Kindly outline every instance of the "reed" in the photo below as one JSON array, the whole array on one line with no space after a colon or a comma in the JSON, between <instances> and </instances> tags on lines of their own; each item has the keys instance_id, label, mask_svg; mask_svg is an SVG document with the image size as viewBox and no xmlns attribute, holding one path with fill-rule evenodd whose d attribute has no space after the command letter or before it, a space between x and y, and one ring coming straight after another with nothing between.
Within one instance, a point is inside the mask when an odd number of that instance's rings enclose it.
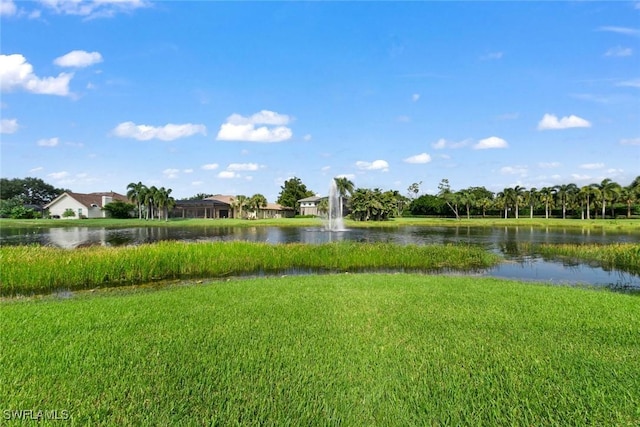
<instances>
[{"instance_id":1,"label":"reed","mask_svg":"<svg viewBox=\"0 0 640 427\"><path fill-rule=\"evenodd\" d=\"M526 243L521 243L521 248L527 251L540 254L544 257L556 259L560 257L586 262L594 262L606 269L616 269L633 273L640 274L640 244L628 243L621 243L604 245L592 244L541 244L533 245Z\"/></svg>"},{"instance_id":2,"label":"reed","mask_svg":"<svg viewBox=\"0 0 640 427\"><path fill-rule=\"evenodd\" d=\"M585 426L640 426L640 382L639 297L611 292L520 283L489 278L434 276L406 274L341 274L236 280L150 290L100 292L0 302L3 344L0 348L0 400L3 410L66 410L72 425L342 425ZM42 425L60 425L58 420Z\"/></svg>"},{"instance_id":3,"label":"reed","mask_svg":"<svg viewBox=\"0 0 640 427\"><path fill-rule=\"evenodd\" d=\"M239 275L271 273L287 273L293 270L307 270L317 272L333 272L373 270L412 270L431 271L480 269L489 267L499 262L499 257L478 247L465 245L419 246L413 245L403 246L386 243L367 243L345 242L318 245L290 244L275 245L238 241L198 243L168 242L122 247L93 247L68 250L53 247L25 246L0 248L0 296L41 294L63 289L74 290L142 283L166 279L214 278Z\"/></svg>"}]
</instances>

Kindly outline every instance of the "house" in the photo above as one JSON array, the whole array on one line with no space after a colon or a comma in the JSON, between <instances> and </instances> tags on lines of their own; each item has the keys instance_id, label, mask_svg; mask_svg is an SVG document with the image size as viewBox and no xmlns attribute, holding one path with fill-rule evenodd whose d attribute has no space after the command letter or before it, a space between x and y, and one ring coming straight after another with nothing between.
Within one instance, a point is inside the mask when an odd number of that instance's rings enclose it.
<instances>
[{"instance_id":1,"label":"house","mask_svg":"<svg viewBox=\"0 0 640 427\"><path fill-rule=\"evenodd\" d=\"M233 200L233 196L215 195L203 199L195 200L178 200L175 205L171 214L172 217L185 218L234 218L234 211L232 206Z\"/></svg>"},{"instance_id":2,"label":"house","mask_svg":"<svg viewBox=\"0 0 640 427\"><path fill-rule=\"evenodd\" d=\"M313 196L298 200L300 207L300 215L304 216L308 215L319 216L320 214L318 207L321 200L326 199L328 197Z\"/></svg>"},{"instance_id":3,"label":"house","mask_svg":"<svg viewBox=\"0 0 640 427\"><path fill-rule=\"evenodd\" d=\"M103 207L109 203L117 200L127 203L129 202L126 196L113 192L100 192L84 194L83 193L65 192L43 207L49 211L50 216L56 218L73 218L77 219L84 218L104 218L109 216L108 212L103 210ZM64 213L68 211L72 212L73 216Z\"/></svg>"},{"instance_id":4,"label":"house","mask_svg":"<svg viewBox=\"0 0 640 427\"><path fill-rule=\"evenodd\" d=\"M259 208L257 212L248 212L248 217L253 219L282 218L290 218L295 216L295 211L293 208L285 207L279 204L275 203L267 203L266 207Z\"/></svg>"}]
</instances>

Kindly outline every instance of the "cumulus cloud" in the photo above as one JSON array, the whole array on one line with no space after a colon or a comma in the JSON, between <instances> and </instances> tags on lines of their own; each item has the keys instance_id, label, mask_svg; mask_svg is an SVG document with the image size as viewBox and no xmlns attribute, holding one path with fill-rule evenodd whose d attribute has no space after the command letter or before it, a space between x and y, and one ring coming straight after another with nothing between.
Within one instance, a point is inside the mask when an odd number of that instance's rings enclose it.
<instances>
[{"instance_id":1,"label":"cumulus cloud","mask_svg":"<svg viewBox=\"0 0 640 427\"><path fill-rule=\"evenodd\" d=\"M633 36L640 36L640 30L638 29L626 27L612 26L603 26L598 28L599 31L604 31Z\"/></svg>"},{"instance_id":2,"label":"cumulus cloud","mask_svg":"<svg viewBox=\"0 0 640 427\"><path fill-rule=\"evenodd\" d=\"M259 169L259 165L255 163L232 163L228 165L227 170L230 171L255 171Z\"/></svg>"},{"instance_id":3,"label":"cumulus cloud","mask_svg":"<svg viewBox=\"0 0 640 427\"><path fill-rule=\"evenodd\" d=\"M421 95L417 93L414 93L412 96L412 100L413 102L417 102L420 98Z\"/></svg>"},{"instance_id":4,"label":"cumulus cloud","mask_svg":"<svg viewBox=\"0 0 640 427\"><path fill-rule=\"evenodd\" d=\"M624 48L620 46L616 46L607 50L607 51L604 56L611 57L625 57L630 56L633 54L633 50L630 48Z\"/></svg>"},{"instance_id":5,"label":"cumulus cloud","mask_svg":"<svg viewBox=\"0 0 640 427\"><path fill-rule=\"evenodd\" d=\"M439 140L434 143L431 144L434 149L440 149L449 148L453 149L457 148L461 148L468 145L472 141L468 140L469 139L457 142L453 141L449 141L443 138L440 138Z\"/></svg>"},{"instance_id":6,"label":"cumulus cloud","mask_svg":"<svg viewBox=\"0 0 640 427\"><path fill-rule=\"evenodd\" d=\"M90 1L76 0L72 1L66 0L41 0L39 2L55 13L66 15L74 15L86 17L88 19L104 17L110 17L114 16L118 13L130 13L137 9L150 6L150 2L146 0L88 0Z\"/></svg>"},{"instance_id":7,"label":"cumulus cloud","mask_svg":"<svg viewBox=\"0 0 640 427\"><path fill-rule=\"evenodd\" d=\"M69 95L69 84L74 73L61 73L56 77L46 77L40 78L34 74L33 67L22 54L12 54L10 55L0 55L0 88L2 92L8 92L20 89L36 94L42 94L64 96Z\"/></svg>"},{"instance_id":8,"label":"cumulus cloud","mask_svg":"<svg viewBox=\"0 0 640 427\"><path fill-rule=\"evenodd\" d=\"M592 169L590 170L596 169L600 169L604 167L605 165L602 163L587 163L579 166L582 169Z\"/></svg>"},{"instance_id":9,"label":"cumulus cloud","mask_svg":"<svg viewBox=\"0 0 640 427\"><path fill-rule=\"evenodd\" d=\"M616 84L616 86L625 87L629 87L640 88L640 77L639 79L635 79L623 81Z\"/></svg>"},{"instance_id":10,"label":"cumulus cloud","mask_svg":"<svg viewBox=\"0 0 640 427\"><path fill-rule=\"evenodd\" d=\"M114 128L112 132L114 136L125 138L133 138L142 141L153 139L159 139L165 141L171 141L177 139L191 136L197 134L206 135L206 126L199 124L168 124L164 126L157 127L146 125L137 125L133 122L129 121L121 123Z\"/></svg>"},{"instance_id":11,"label":"cumulus cloud","mask_svg":"<svg viewBox=\"0 0 640 427\"><path fill-rule=\"evenodd\" d=\"M59 57L54 60L54 64L63 67L69 67L82 68L99 63L103 61L102 55L98 52L88 52L81 50L74 50L64 55Z\"/></svg>"},{"instance_id":12,"label":"cumulus cloud","mask_svg":"<svg viewBox=\"0 0 640 427\"><path fill-rule=\"evenodd\" d=\"M620 144L625 145L640 145L640 137L636 138L622 139L620 141Z\"/></svg>"},{"instance_id":13,"label":"cumulus cloud","mask_svg":"<svg viewBox=\"0 0 640 427\"><path fill-rule=\"evenodd\" d=\"M412 164L424 164L428 163L432 160L430 155L426 153L421 153L404 159L404 162Z\"/></svg>"},{"instance_id":14,"label":"cumulus cloud","mask_svg":"<svg viewBox=\"0 0 640 427\"><path fill-rule=\"evenodd\" d=\"M221 124L216 140L235 141L264 142L279 142L287 140L291 138L293 134L290 128L286 126L291 120L289 116L266 110L263 110L248 117L242 116L235 113L228 117L225 123Z\"/></svg>"},{"instance_id":15,"label":"cumulus cloud","mask_svg":"<svg viewBox=\"0 0 640 427\"><path fill-rule=\"evenodd\" d=\"M61 171L59 172L54 172L47 175L47 177L48 177L55 180L60 180L66 178L70 175L69 172L65 171Z\"/></svg>"},{"instance_id":16,"label":"cumulus cloud","mask_svg":"<svg viewBox=\"0 0 640 427\"><path fill-rule=\"evenodd\" d=\"M503 174L509 175L513 175L518 174L516 175L526 176L529 169L525 166L505 166L500 169L500 173Z\"/></svg>"},{"instance_id":17,"label":"cumulus cloud","mask_svg":"<svg viewBox=\"0 0 640 427\"><path fill-rule=\"evenodd\" d=\"M220 166L216 163L212 163L210 164L206 164L202 166L201 165L201 169L206 170L214 170L218 168Z\"/></svg>"},{"instance_id":18,"label":"cumulus cloud","mask_svg":"<svg viewBox=\"0 0 640 427\"><path fill-rule=\"evenodd\" d=\"M169 168L162 171L163 175L168 178L170 179L177 178L180 171L181 170L173 168Z\"/></svg>"},{"instance_id":19,"label":"cumulus cloud","mask_svg":"<svg viewBox=\"0 0 640 427\"><path fill-rule=\"evenodd\" d=\"M538 162L538 167L543 168L556 168L561 166L561 163L557 162L540 162L539 164Z\"/></svg>"},{"instance_id":20,"label":"cumulus cloud","mask_svg":"<svg viewBox=\"0 0 640 427\"><path fill-rule=\"evenodd\" d=\"M59 143L59 138L57 137L52 137L54 138L45 139L41 139L37 141L37 145L39 146L48 147L54 147L58 145Z\"/></svg>"},{"instance_id":21,"label":"cumulus cloud","mask_svg":"<svg viewBox=\"0 0 640 427\"><path fill-rule=\"evenodd\" d=\"M18 122L17 119L1 119L0 122L0 134L11 134L16 132L19 128Z\"/></svg>"},{"instance_id":22,"label":"cumulus cloud","mask_svg":"<svg viewBox=\"0 0 640 427\"><path fill-rule=\"evenodd\" d=\"M552 130L574 128L591 127L591 123L584 119L574 115L566 116L559 119L557 116L550 114L545 114L541 120L538 124L538 130Z\"/></svg>"},{"instance_id":23,"label":"cumulus cloud","mask_svg":"<svg viewBox=\"0 0 640 427\"><path fill-rule=\"evenodd\" d=\"M355 178L355 174L338 174L340 175L336 175L335 178L345 178L350 180L354 180Z\"/></svg>"},{"instance_id":24,"label":"cumulus cloud","mask_svg":"<svg viewBox=\"0 0 640 427\"><path fill-rule=\"evenodd\" d=\"M488 138L483 139L473 146L473 149L479 150L480 149L485 149L508 148L508 143L504 139L497 137L493 136Z\"/></svg>"},{"instance_id":25,"label":"cumulus cloud","mask_svg":"<svg viewBox=\"0 0 640 427\"><path fill-rule=\"evenodd\" d=\"M17 8L15 4L12 0L0 0L0 16L11 16L16 14L17 12Z\"/></svg>"},{"instance_id":26,"label":"cumulus cloud","mask_svg":"<svg viewBox=\"0 0 640 427\"><path fill-rule=\"evenodd\" d=\"M239 177L240 175L233 171L222 171L217 174L218 178L226 179L230 179Z\"/></svg>"},{"instance_id":27,"label":"cumulus cloud","mask_svg":"<svg viewBox=\"0 0 640 427\"><path fill-rule=\"evenodd\" d=\"M387 161L383 160L374 160L373 162L363 161L356 161L356 168L363 170L381 170L385 172L389 170L389 165Z\"/></svg>"}]
</instances>

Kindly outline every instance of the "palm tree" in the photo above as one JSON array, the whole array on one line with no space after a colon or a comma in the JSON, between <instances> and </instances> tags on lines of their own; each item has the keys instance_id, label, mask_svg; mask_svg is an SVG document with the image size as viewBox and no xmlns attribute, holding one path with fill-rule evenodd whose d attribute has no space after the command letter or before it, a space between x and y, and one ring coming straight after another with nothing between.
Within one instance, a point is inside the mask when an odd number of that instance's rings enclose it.
<instances>
[{"instance_id":1,"label":"palm tree","mask_svg":"<svg viewBox=\"0 0 640 427\"><path fill-rule=\"evenodd\" d=\"M634 191L629 187L622 187L619 196L619 200L627 205L627 212L626 217L629 218L631 217L631 208L637 197Z\"/></svg>"},{"instance_id":2,"label":"palm tree","mask_svg":"<svg viewBox=\"0 0 640 427\"><path fill-rule=\"evenodd\" d=\"M267 206L267 201L265 197L261 194L254 194L246 203L247 208L254 213L254 217L257 218L257 213L259 209Z\"/></svg>"},{"instance_id":3,"label":"palm tree","mask_svg":"<svg viewBox=\"0 0 640 427\"><path fill-rule=\"evenodd\" d=\"M170 196L172 189L166 189L162 187L156 191L155 202L158 209L158 219L160 220L163 215L166 222L168 220L168 213L169 209L175 207L175 199Z\"/></svg>"},{"instance_id":4,"label":"palm tree","mask_svg":"<svg viewBox=\"0 0 640 427\"><path fill-rule=\"evenodd\" d=\"M243 210L246 206L248 199L248 197L244 195L237 195L231 200L231 204L233 209L233 216L237 218L242 218L243 214Z\"/></svg>"},{"instance_id":5,"label":"palm tree","mask_svg":"<svg viewBox=\"0 0 640 427\"><path fill-rule=\"evenodd\" d=\"M127 188L128 190L127 194L127 198L137 205L138 219L142 219L142 202L144 197L144 193L147 188L141 182L135 183L132 182L128 184Z\"/></svg>"},{"instance_id":6,"label":"palm tree","mask_svg":"<svg viewBox=\"0 0 640 427\"><path fill-rule=\"evenodd\" d=\"M334 179L339 196L340 203L340 207L339 209L340 213L344 215L344 199L347 195L352 195L355 188L354 183L346 177L336 177Z\"/></svg>"},{"instance_id":7,"label":"palm tree","mask_svg":"<svg viewBox=\"0 0 640 427\"><path fill-rule=\"evenodd\" d=\"M525 192L525 188L518 185L516 185L511 193L513 204L514 202L515 210L515 218L518 219L519 217L519 202L523 200L524 192Z\"/></svg>"},{"instance_id":8,"label":"palm tree","mask_svg":"<svg viewBox=\"0 0 640 427\"><path fill-rule=\"evenodd\" d=\"M537 201L538 195L537 189L535 187L525 192L524 197L525 201L529 204L530 210L530 217L532 220L533 216L534 208Z\"/></svg>"},{"instance_id":9,"label":"palm tree","mask_svg":"<svg viewBox=\"0 0 640 427\"><path fill-rule=\"evenodd\" d=\"M149 187L144 193L143 204L146 208L145 220L150 218L154 220L155 205L157 197L158 189L154 186Z\"/></svg>"},{"instance_id":10,"label":"palm tree","mask_svg":"<svg viewBox=\"0 0 640 427\"><path fill-rule=\"evenodd\" d=\"M570 184L556 185L554 188L556 192L556 197L560 200L562 207L562 215L563 219L566 219L566 209L567 203L569 203L578 191L578 187L572 183Z\"/></svg>"},{"instance_id":11,"label":"palm tree","mask_svg":"<svg viewBox=\"0 0 640 427\"><path fill-rule=\"evenodd\" d=\"M606 205L607 201L613 202L617 196L621 188L619 184L615 182L608 178L605 178L597 187L600 191L602 207L602 219L605 219L606 211Z\"/></svg>"},{"instance_id":12,"label":"palm tree","mask_svg":"<svg viewBox=\"0 0 640 427\"><path fill-rule=\"evenodd\" d=\"M504 208L504 214L506 219L507 214L508 204L504 192L498 192L495 197L493 201L493 205L499 210L502 211Z\"/></svg>"},{"instance_id":13,"label":"palm tree","mask_svg":"<svg viewBox=\"0 0 640 427\"><path fill-rule=\"evenodd\" d=\"M554 200L555 191L554 188L548 187L543 187L540 191L539 193L540 197L540 201L544 203L545 205L545 218L548 219L549 217L549 209Z\"/></svg>"},{"instance_id":14,"label":"palm tree","mask_svg":"<svg viewBox=\"0 0 640 427\"><path fill-rule=\"evenodd\" d=\"M465 206L466 210L467 219L470 219L470 209L474 202L475 201L473 195L469 189L465 189L458 192L459 202Z\"/></svg>"}]
</instances>

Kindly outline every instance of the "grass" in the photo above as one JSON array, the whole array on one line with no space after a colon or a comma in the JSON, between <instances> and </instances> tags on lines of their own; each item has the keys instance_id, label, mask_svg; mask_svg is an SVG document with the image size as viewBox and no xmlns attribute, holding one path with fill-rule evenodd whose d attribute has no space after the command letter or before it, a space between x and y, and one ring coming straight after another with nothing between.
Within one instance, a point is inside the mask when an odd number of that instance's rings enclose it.
<instances>
[{"instance_id":1,"label":"grass","mask_svg":"<svg viewBox=\"0 0 640 427\"><path fill-rule=\"evenodd\" d=\"M577 228L628 232L640 234L640 219L598 220L561 219L527 218L514 219L486 218L477 218L456 220L448 218L396 218L388 221L376 222L361 222L346 220L345 224L349 228L395 227L410 226L486 227L509 226L567 228ZM0 219L0 228L12 228L87 227L121 228L136 227L253 227L258 226L297 227L319 227L323 224L322 220L315 218L284 218L280 219L249 220L231 219L214 220L210 219L175 219L168 221L147 221L135 219L126 220L108 219L67 220L63 219L53 220L42 219L34 220L22 220Z\"/></svg>"},{"instance_id":2,"label":"grass","mask_svg":"<svg viewBox=\"0 0 640 427\"><path fill-rule=\"evenodd\" d=\"M0 400L5 410L66 410L76 425L456 425L557 425L570 426L603 425L635 426L640 424L640 308L638 296L563 287L552 287L485 278L408 275L336 275L251 279L150 290L100 292L70 297L18 300L1 303L3 331L0 352Z\"/></svg>"},{"instance_id":3,"label":"grass","mask_svg":"<svg viewBox=\"0 0 640 427\"><path fill-rule=\"evenodd\" d=\"M637 274L640 274L640 244L624 243L618 243L605 245L591 244L542 244L532 245L524 242L519 244L522 249L542 255L543 257L556 259L559 257L585 262L594 262L606 269L617 269Z\"/></svg>"},{"instance_id":4,"label":"grass","mask_svg":"<svg viewBox=\"0 0 640 427\"><path fill-rule=\"evenodd\" d=\"M74 290L142 283L166 279L211 278L238 275L270 273L286 273L292 270L326 271L332 272L393 269L402 270L440 271L446 269L464 270L486 268L496 264L500 258L479 247L464 245L419 246L413 245L402 246L385 243L340 242L317 245L256 243L236 241L200 243L161 242L136 246L114 247L92 247L69 250L51 247L31 246L0 247L0 296L43 294L59 290Z\"/></svg>"}]
</instances>

